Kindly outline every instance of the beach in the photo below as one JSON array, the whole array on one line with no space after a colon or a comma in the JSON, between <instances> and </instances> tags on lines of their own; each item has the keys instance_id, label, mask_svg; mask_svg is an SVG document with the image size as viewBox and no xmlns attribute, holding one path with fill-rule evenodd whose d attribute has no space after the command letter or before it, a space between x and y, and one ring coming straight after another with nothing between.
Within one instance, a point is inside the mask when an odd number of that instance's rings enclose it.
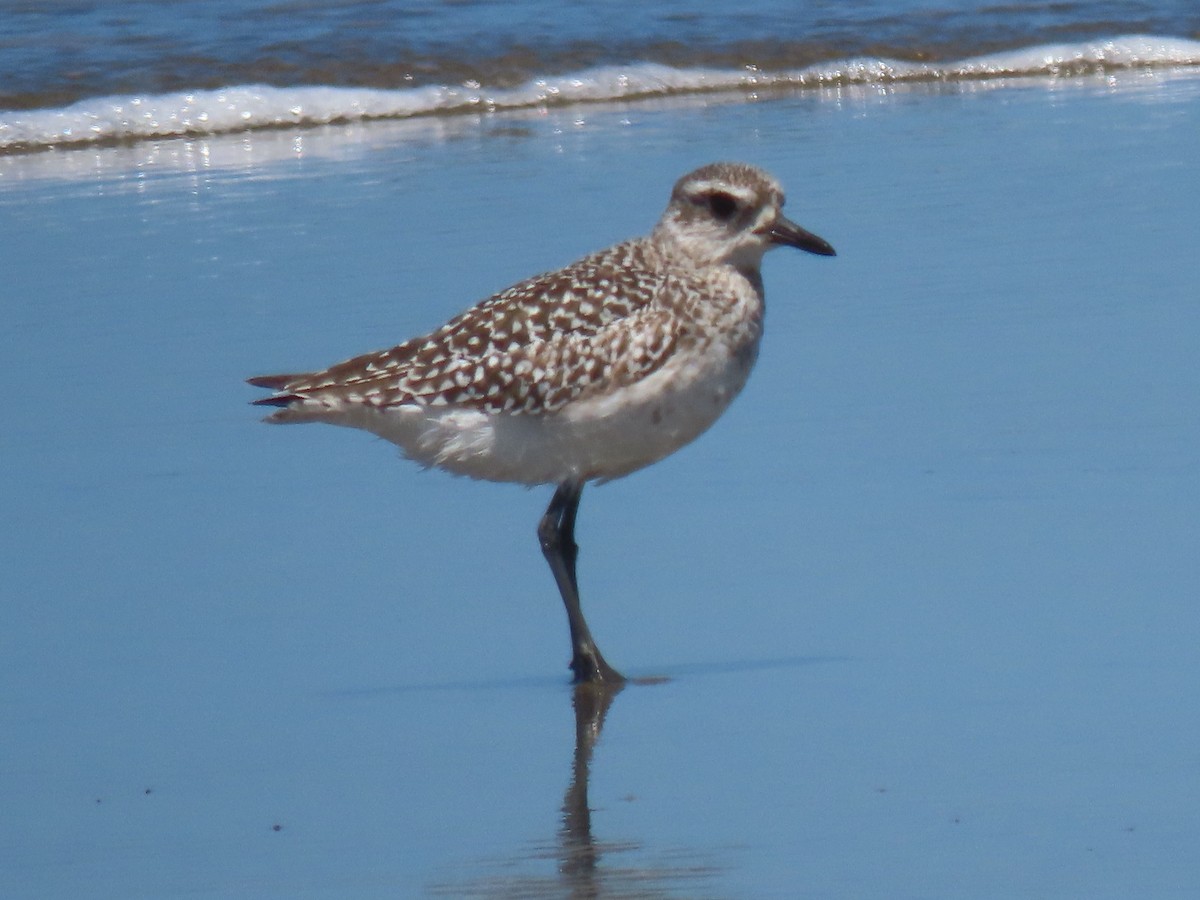
<instances>
[{"instance_id":1,"label":"beach","mask_svg":"<svg viewBox=\"0 0 1200 900\"><path fill-rule=\"evenodd\" d=\"M0 435L7 531L0 624L0 750L5 786L0 895L15 897L918 897L1189 898L1200 892L1196 685L1200 417L1197 413L1200 76L1193 65L1049 76L813 86L409 118L74 146L0 156L0 236L8 422ZM428 331L491 292L653 227L678 176L716 158L745 160L773 172L788 192L787 215L838 248L830 261L779 250L767 259L764 351L744 393L707 435L657 466L585 493L579 527L581 589L594 633L615 666L638 678L604 709L581 711L569 685L567 629L533 532L550 493L424 473L377 439L341 429L263 426L246 376L315 368Z\"/></svg>"}]
</instances>

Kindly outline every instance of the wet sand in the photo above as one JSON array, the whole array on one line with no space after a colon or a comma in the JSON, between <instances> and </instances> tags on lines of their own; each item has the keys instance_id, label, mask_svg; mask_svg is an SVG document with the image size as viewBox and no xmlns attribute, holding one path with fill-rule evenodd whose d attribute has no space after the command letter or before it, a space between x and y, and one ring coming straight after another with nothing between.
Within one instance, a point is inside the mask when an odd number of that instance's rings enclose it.
<instances>
[{"instance_id":1,"label":"wet sand","mask_svg":"<svg viewBox=\"0 0 1200 900\"><path fill-rule=\"evenodd\" d=\"M0 435L8 534L0 553L7 595L0 607L0 756L6 780L0 895L19 897L571 896L786 897L1192 897L1200 888L1195 852L1197 625L1197 371L1200 78L1132 73L1103 80L805 92L754 103L689 101L247 135L0 158L0 264L5 286L7 425ZM549 493L422 474L382 443L347 430L259 426L244 376L324 364L425 331L489 292L652 226L677 175L716 158L738 158L770 168L789 189L788 215L837 246L836 261L773 253L764 268L769 313L763 355L744 395L706 437L655 468L585 494L579 524L581 587L592 628L610 660L629 675L668 679L595 699L572 693L563 613L533 535Z\"/></svg>"}]
</instances>

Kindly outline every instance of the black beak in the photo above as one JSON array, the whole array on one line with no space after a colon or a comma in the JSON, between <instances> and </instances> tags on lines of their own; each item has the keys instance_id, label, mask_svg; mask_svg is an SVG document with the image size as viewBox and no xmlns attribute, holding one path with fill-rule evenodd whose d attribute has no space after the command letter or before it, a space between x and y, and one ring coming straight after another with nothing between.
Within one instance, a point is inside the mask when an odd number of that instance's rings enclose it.
<instances>
[{"instance_id":1,"label":"black beak","mask_svg":"<svg viewBox=\"0 0 1200 900\"><path fill-rule=\"evenodd\" d=\"M768 232L771 241L775 244L791 246L814 254L826 256L836 256L836 252L830 244L820 237L804 229L782 216L779 216Z\"/></svg>"}]
</instances>

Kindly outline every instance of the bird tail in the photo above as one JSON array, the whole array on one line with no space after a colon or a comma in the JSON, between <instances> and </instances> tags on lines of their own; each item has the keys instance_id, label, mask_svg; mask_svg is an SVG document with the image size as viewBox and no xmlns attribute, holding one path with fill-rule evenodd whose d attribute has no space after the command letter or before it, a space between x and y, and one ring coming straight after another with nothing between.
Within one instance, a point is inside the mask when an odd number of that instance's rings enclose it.
<instances>
[{"instance_id":1,"label":"bird tail","mask_svg":"<svg viewBox=\"0 0 1200 900\"><path fill-rule=\"evenodd\" d=\"M285 392L288 385L300 380L305 376L302 374L275 374L247 378L247 384L278 392L273 395L252 401L252 405L281 407L285 408L301 398L299 395Z\"/></svg>"},{"instance_id":2,"label":"bird tail","mask_svg":"<svg viewBox=\"0 0 1200 900\"><path fill-rule=\"evenodd\" d=\"M289 384L300 380L305 376L302 374L280 374L257 376L246 379L247 383L254 386L279 391Z\"/></svg>"}]
</instances>

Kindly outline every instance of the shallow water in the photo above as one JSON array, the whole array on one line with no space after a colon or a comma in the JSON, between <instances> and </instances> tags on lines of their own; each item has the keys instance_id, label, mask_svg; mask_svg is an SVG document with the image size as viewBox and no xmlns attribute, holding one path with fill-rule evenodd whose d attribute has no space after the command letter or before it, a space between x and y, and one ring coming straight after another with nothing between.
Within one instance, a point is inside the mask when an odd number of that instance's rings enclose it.
<instances>
[{"instance_id":1,"label":"shallow water","mask_svg":"<svg viewBox=\"0 0 1200 900\"><path fill-rule=\"evenodd\" d=\"M1197 513L1200 509L1197 337L1200 81L1193 73L1131 73L1105 78L807 91L753 103L694 100L269 133L4 158L0 214L8 424L0 433L8 538L0 549L0 736L5 788L0 895L20 897L632 896L727 897L1194 897L1200 887L1196 853ZM423 331L490 291L651 226L678 174L714 158L742 158L772 169L789 189L789 215L838 247L835 261L776 252L767 261L768 336L746 393L708 436L655 468L585 494L579 528L583 599L604 653L629 675L669 678L615 696L592 754L566 678L567 630L532 532L549 493L422 474L372 438L338 429L261 427L243 376L322 364Z\"/></svg>"}]
</instances>

